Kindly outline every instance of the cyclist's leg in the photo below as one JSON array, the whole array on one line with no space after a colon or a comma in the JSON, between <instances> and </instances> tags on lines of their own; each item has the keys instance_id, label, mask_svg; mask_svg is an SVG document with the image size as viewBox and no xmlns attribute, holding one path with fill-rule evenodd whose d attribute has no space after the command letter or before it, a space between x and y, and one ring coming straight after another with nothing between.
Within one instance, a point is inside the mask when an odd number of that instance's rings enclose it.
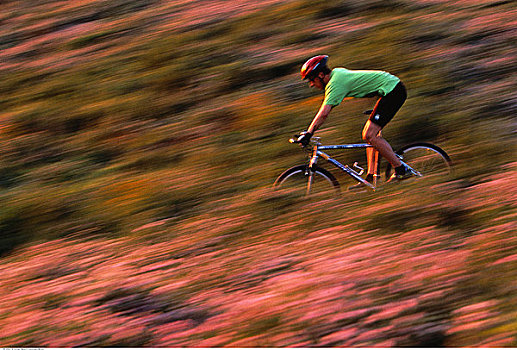
<instances>
[{"instance_id":1,"label":"cyclist's leg","mask_svg":"<svg viewBox=\"0 0 517 350\"><path fill-rule=\"evenodd\" d=\"M369 143L389 162L395 167L397 167L401 165L399 158L395 154L389 143L381 136L380 132L384 127L394 116L406 100L407 94L404 86L401 81L394 89L392 92L378 100L363 130L363 139Z\"/></svg>"},{"instance_id":2,"label":"cyclist's leg","mask_svg":"<svg viewBox=\"0 0 517 350\"><path fill-rule=\"evenodd\" d=\"M372 147L366 149L367 162L368 166L367 174L371 176L373 176L375 173L375 149Z\"/></svg>"},{"instance_id":3,"label":"cyclist's leg","mask_svg":"<svg viewBox=\"0 0 517 350\"><path fill-rule=\"evenodd\" d=\"M379 153L375 148L371 147L366 149L367 162L368 166L367 174L371 177L373 177L376 173L377 175L377 170L379 157Z\"/></svg>"},{"instance_id":4,"label":"cyclist's leg","mask_svg":"<svg viewBox=\"0 0 517 350\"><path fill-rule=\"evenodd\" d=\"M363 132L363 139L370 144L394 167L397 167L401 165L399 158L397 157L389 143L379 134L382 129L382 127L376 124L370 120L368 120L365 125ZM373 157L368 159L368 165L372 164L371 171L374 171L373 163L374 161L373 156L373 152L366 155L369 157ZM370 173L370 169L368 172Z\"/></svg>"}]
</instances>

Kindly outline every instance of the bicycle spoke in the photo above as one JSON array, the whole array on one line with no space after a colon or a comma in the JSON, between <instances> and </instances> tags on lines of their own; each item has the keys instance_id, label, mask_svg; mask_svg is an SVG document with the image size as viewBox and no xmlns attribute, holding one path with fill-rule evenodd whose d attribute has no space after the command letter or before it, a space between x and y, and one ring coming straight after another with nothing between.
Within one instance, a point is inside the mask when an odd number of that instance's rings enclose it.
<instances>
[{"instance_id":1,"label":"bicycle spoke","mask_svg":"<svg viewBox=\"0 0 517 350\"><path fill-rule=\"evenodd\" d=\"M333 194L339 191L339 185L336 179L326 170L318 168L310 174L307 170L305 166L298 166L290 169L283 173L277 180L275 184L275 189L297 193L302 196L305 195L326 194L324 195Z\"/></svg>"},{"instance_id":2,"label":"bicycle spoke","mask_svg":"<svg viewBox=\"0 0 517 350\"><path fill-rule=\"evenodd\" d=\"M414 149L405 153L403 158L405 162L409 164L413 169L419 172L421 176L427 176L443 175L448 173L449 169L443 158L439 154L434 151L429 149L420 148L418 149Z\"/></svg>"}]
</instances>

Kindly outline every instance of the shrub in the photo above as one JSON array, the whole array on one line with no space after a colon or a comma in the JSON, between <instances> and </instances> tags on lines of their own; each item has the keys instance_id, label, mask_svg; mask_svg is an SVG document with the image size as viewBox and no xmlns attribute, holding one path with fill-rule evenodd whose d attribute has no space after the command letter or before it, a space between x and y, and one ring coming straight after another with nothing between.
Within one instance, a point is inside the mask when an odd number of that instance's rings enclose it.
<instances>
[{"instance_id":1,"label":"shrub","mask_svg":"<svg viewBox=\"0 0 517 350\"><path fill-rule=\"evenodd\" d=\"M0 209L0 255L3 255L9 252L16 247L20 245L28 242L33 239L33 235L22 228L23 220L19 212L18 208L11 206L2 206Z\"/></svg>"}]
</instances>

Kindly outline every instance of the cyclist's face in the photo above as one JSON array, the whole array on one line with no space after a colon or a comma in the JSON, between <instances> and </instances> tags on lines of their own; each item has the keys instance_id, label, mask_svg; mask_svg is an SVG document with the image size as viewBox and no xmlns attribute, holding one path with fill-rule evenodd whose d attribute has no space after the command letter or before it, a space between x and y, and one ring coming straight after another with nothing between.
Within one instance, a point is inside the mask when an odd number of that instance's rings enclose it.
<instances>
[{"instance_id":1,"label":"cyclist's face","mask_svg":"<svg viewBox=\"0 0 517 350\"><path fill-rule=\"evenodd\" d=\"M317 77L310 78L308 79L310 88L311 87L314 87L320 90L324 90L325 87L322 79L321 76L315 76ZM320 73L321 75L323 74L321 73Z\"/></svg>"}]
</instances>

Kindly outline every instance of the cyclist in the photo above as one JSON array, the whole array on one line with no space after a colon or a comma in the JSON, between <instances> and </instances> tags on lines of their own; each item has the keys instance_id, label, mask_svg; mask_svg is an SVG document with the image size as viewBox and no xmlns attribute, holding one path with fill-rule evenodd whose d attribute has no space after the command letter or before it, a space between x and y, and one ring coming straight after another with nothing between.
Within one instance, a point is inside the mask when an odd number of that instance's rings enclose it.
<instances>
[{"instance_id":1,"label":"cyclist","mask_svg":"<svg viewBox=\"0 0 517 350\"><path fill-rule=\"evenodd\" d=\"M387 182L391 182L404 179L412 176L412 172L402 164L387 141L381 135L381 131L401 107L407 98L406 90L399 78L384 71L364 70L349 70L345 68L335 68L330 70L327 65L328 55L318 55L307 60L301 69L301 76L303 80L308 80L310 86L325 91L325 97L319 110L307 130L302 132L298 140L304 146L308 144L312 136L322 125L333 108L339 105L345 97L353 97L357 98L378 96L379 98L369 118L364 127L362 134L363 140L374 147L367 149L368 169L365 181L373 182L376 164L374 148L394 167L395 171ZM364 186L361 182L348 189L356 189Z\"/></svg>"}]
</instances>

